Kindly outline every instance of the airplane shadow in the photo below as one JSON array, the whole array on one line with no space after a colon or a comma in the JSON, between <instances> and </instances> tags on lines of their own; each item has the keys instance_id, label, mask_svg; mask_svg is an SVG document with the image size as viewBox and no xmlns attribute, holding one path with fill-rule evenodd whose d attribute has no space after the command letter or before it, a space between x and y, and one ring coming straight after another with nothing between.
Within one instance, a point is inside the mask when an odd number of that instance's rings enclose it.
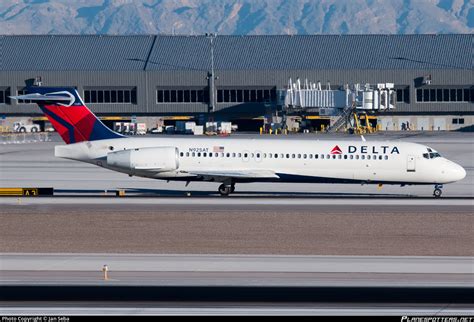
<instances>
[{"instance_id":1,"label":"airplane shadow","mask_svg":"<svg viewBox=\"0 0 474 322\"><path fill-rule=\"evenodd\" d=\"M86 189L55 189L54 191L56 196L71 197L111 197L116 195L120 191L125 191L124 197L212 197L221 197L217 191L202 191L180 190L156 189L134 188L119 188L110 190ZM248 198L400 198L415 197L415 196L407 194L348 193L336 192L279 192L257 191L236 191L228 197L235 198L241 197Z\"/></svg>"}]
</instances>

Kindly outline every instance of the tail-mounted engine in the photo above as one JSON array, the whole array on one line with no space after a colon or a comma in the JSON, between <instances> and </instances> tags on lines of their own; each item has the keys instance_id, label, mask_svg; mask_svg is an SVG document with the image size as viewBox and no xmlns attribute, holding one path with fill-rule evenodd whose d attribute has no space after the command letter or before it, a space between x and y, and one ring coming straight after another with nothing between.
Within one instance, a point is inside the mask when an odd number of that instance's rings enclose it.
<instances>
[{"instance_id":1,"label":"tail-mounted engine","mask_svg":"<svg viewBox=\"0 0 474 322\"><path fill-rule=\"evenodd\" d=\"M114 167L129 170L146 170L156 172L164 172L176 170L179 166L178 151L177 147L152 147L148 148L139 148L112 152L107 154L107 165Z\"/></svg>"}]
</instances>

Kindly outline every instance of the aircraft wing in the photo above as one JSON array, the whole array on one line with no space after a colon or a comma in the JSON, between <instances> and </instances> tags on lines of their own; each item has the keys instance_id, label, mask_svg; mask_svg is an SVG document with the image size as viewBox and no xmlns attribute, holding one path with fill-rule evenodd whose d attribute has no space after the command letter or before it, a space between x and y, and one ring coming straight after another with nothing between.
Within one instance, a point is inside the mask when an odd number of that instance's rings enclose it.
<instances>
[{"instance_id":1,"label":"aircraft wing","mask_svg":"<svg viewBox=\"0 0 474 322\"><path fill-rule=\"evenodd\" d=\"M190 174L202 177L209 179L217 179L219 180L231 178L246 179L278 179L279 177L274 171L268 170L227 170L223 171L205 170L200 170L196 171L189 171Z\"/></svg>"}]
</instances>

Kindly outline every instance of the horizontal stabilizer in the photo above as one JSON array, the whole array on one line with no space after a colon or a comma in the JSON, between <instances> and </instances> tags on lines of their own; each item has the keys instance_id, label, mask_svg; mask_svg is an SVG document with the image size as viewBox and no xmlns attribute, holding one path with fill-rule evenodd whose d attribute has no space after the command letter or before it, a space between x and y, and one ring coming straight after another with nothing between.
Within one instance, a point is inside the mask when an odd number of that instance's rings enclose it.
<instances>
[{"instance_id":1,"label":"horizontal stabilizer","mask_svg":"<svg viewBox=\"0 0 474 322\"><path fill-rule=\"evenodd\" d=\"M67 106L71 106L75 101L75 97L70 93L66 91L60 91L62 92L45 93L47 94L34 93L22 95L14 96L10 96L10 98L18 100L27 100L35 102L57 102L62 103L61 105Z\"/></svg>"}]
</instances>

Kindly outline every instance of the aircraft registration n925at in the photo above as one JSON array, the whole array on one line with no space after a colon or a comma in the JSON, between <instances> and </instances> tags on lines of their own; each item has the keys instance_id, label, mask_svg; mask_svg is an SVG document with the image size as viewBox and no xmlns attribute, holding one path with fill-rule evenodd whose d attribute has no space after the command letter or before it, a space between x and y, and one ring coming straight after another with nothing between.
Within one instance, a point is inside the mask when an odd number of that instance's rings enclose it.
<instances>
[{"instance_id":1,"label":"aircraft registration n925at","mask_svg":"<svg viewBox=\"0 0 474 322\"><path fill-rule=\"evenodd\" d=\"M28 94L10 97L16 99L35 101L67 145L55 146L55 156L85 162L125 174L155 179L183 181L187 183L194 181L222 182L218 189L220 194L226 196L235 191L235 183L252 182L295 182L318 183L375 184L418 185L434 185L434 197L441 197L443 184L460 181L467 175L463 167L443 157L432 148L411 142L359 141L330 141L318 140L227 138L186 138L178 137L142 138L126 137L109 129L87 108L75 88L59 88L34 86L28 88Z\"/></svg>"}]
</instances>

